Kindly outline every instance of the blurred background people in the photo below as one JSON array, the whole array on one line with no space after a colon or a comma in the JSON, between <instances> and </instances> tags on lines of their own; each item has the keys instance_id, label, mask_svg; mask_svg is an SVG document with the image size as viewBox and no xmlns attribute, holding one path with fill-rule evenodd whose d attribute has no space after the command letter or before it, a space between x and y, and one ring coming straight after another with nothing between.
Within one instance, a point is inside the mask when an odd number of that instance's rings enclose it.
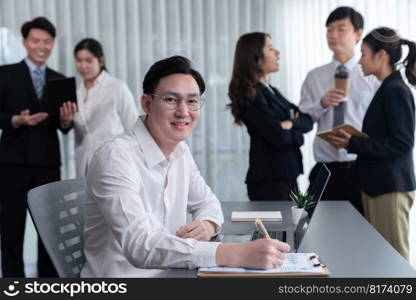
<instances>
[{"instance_id":1,"label":"blurred background people","mask_svg":"<svg viewBox=\"0 0 416 300\"><path fill-rule=\"evenodd\" d=\"M263 200L289 200L289 192L297 187L296 178L303 172L302 159L300 148L304 141L303 134L312 129L312 120L308 115L301 113L295 105L290 102L275 88L268 84L268 74L279 71L279 52L273 45L270 35L260 32L255 32L241 35L236 46L232 76L229 86L229 95L231 102L228 106L231 110L235 123L239 125L245 125L250 136L249 168L247 173L246 180L248 194L250 201Z\"/></svg>"},{"instance_id":2,"label":"blurred background people","mask_svg":"<svg viewBox=\"0 0 416 300\"><path fill-rule=\"evenodd\" d=\"M105 141L132 128L138 116L134 98L128 87L124 82L109 75L106 70L105 63L104 54L102 46L97 40L91 38L87 38L80 41L75 47L74 52L76 68L83 80L79 85L77 90L78 106L78 112L75 118L75 155L76 173L77 177L85 177L88 164L95 150Z\"/></svg>"},{"instance_id":3,"label":"blurred background people","mask_svg":"<svg viewBox=\"0 0 416 300\"><path fill-rule=\"evenodd\" d=\"M409 212L413 202L416 187L414 171L413 154L415 123L415 107L413 94L404 81L398 68L402 55L402 46L407 46L409 50L408 54L402 63L405 67L406 78L411 85L416 86L416 44L399 36L393 29L382 27L372 31L364 38L361 48L362 55L359 62L362 66L364 75L375 75L382 83L371 102L364 118L362 131L368 134L369 138L362 138L350 135L343 130L343 138L334 137L332 144L338 148L346 148L348 152L358 154L357 163L357 171L362 197L365 215L368 220L400 254L409 260Z\"/></svg>"},{"instance_id":4,"label":"blurred background people","mask_svg":"<svg viewBox=\"0 0 416 300\"><path fill-rule=\"evenodd\" d=\"M360 130L363 118L371 99L379 85L375 76L365 77L358 63L359 57L355 53L354 47L362 37L364 22L362 15L351 7L338 7L330 13L326 21L327 34L326 36L329 49L333 52L333 58L331 62L316 68L308 73L302 86L299 107L302 111L309 114L318 125L318 131L328 130L339 125L348 124ZM322 200L349 200L359 212L363 213L360 191L355 173L355 165L356 155L348 152L344 149L337 149L319 137L315 137L313 145L314 155L316 162L309 175L309 181L314 182L322 163L326 164L332 175L322 196ZM335 87L335 72L342 68L349 74L348 93L341 89Z\"/></svg>"}]
</instances>

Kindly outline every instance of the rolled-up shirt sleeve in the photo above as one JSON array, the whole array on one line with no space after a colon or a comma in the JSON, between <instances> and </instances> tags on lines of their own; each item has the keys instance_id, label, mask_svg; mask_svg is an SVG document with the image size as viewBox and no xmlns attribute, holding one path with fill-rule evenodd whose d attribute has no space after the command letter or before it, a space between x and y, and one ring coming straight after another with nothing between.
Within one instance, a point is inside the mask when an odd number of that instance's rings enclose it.
<instances>
[{"instance_id":1,"label":"rolled-up shirt sleeve","mask_svg":"<svg viewBox=\"0 0 416 300\"><path fill-rule=\"evenodd\" d=\"M299 105L299 110L307 114L311 117L314 122L320 121L321 116L327 112L329 108L324 108L321 104L321 100L324 95L319 94L317 90L312 87L314 78L313 74L309 73L306 78L302 86L301 91L301 97Z\"/></svg>"}]
</instances>

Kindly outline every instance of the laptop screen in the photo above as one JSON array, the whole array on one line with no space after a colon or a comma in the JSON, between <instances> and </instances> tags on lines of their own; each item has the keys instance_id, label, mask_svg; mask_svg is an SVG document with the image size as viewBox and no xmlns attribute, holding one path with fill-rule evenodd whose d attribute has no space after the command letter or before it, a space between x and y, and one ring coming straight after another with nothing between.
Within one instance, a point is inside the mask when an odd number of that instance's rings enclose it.
<instances>
[{"instance_id":1,"label":"laptop screen","mask_svg":"<svg viewBox=\"0 0 416 300\"><path fill-rule=\"evenodd\" d=\"M324 163L322 163L318 172L318 174L314 182L311 183L308 189L308 193L314 195L316 200L315 204L311 207L306 210L307 214L304 212L297 225L295 230L294 237L294 249L296 253L302 240L309 226L311 220L313 216L315 210L323 194L330 177L331 173L327 167Z\"/></svg>"}]
</instances>

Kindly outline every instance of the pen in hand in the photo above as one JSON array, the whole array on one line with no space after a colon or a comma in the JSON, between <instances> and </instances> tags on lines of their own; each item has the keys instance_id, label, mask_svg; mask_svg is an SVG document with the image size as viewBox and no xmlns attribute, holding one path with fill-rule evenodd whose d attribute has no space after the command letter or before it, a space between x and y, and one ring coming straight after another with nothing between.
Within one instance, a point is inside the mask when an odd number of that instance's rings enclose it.
<instances>
[{"instance_id":1,"label":"pen in hand","mask_svg":"<svg viewBox=\"0 0 416 300\"><path fill-rule=\"evenodd\" d=\"M266 239L271 239L263 223L262 223L261 219L257 218L255 220L255 224L258 229L263 235L265 238Z\"/></svg>"}]
</instances>

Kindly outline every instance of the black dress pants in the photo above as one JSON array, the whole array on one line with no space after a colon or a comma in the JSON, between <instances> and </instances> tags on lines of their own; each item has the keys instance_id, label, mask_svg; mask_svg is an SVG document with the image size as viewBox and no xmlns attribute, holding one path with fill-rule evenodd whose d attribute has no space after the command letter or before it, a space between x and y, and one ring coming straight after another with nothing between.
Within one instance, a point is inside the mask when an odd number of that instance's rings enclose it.
<instances>
[{"instance_id":1,"label":"black dress pants","mask_svg":"<svg viewBox=\"0 0 416 300\"><path fill-rule=\"evenodd\" d=\"M363 207L361 197L361 193L356 174L355 162L334 162L332 163L325 163L331 173L331 175L326 188L322 196L321 200L340 200L349 201L363 216ZM321 163L317 163L310 172L309 179L310 183L313 183L318 174Z\"/></svg>"},{"instance_id":2,"label":"black dress pants","mask_svg":"<svg viewBox=\"0 0 416 300\"><path fill-rule=\"evenodd\" d=\"M44 184L60 180L60 169L55 167L51 168L29 167L13 165L0 165L0 224L1 246L1 259L2 273L3 277L24 277L23 246L27 206L27 192L31 189ZM58 277L55 269L39 237L38 240L38 262L37 264L39 277Z\"/></svg>"},{"instance_id":3,"label":"black dress pants","mask_svg":"<svg viewBox=\"0 0 416 300\"><path fill-rule=\"evenodd\" d=\"M256 183L247 183L248 194L250 201L268 201L277 200L286 201L290 200L289 195L291 190L297 189L297 184L296 179L279 179L281 180L268 181Z\"/></svg>"}]
</instances>

